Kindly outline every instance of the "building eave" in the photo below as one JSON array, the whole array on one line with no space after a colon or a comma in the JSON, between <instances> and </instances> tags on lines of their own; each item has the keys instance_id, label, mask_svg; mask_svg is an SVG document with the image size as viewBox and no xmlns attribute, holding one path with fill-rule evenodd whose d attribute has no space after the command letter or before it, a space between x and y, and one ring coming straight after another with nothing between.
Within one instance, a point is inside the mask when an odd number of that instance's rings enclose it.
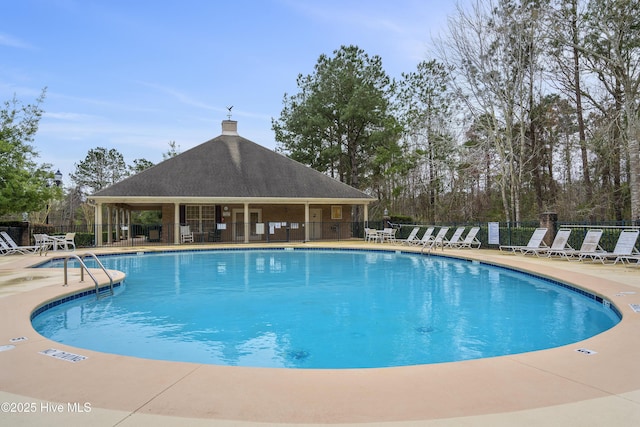
<instances>
[{"instance_id":1,"label":"building eave","mask_svg":"<svg viewBox=\"0 0 640 427\"><path fill-rule=\"evenodd\" d=\"M94 202L104 204L154 205L171 204L243 204L245 203L252 204L348 204L367 205L378 200L374 198L299 198L277 197L254 197L250 198L234 197L151 197L147 196L133 197L97 196L90 197Z\"/></svg>"}]
</instances>

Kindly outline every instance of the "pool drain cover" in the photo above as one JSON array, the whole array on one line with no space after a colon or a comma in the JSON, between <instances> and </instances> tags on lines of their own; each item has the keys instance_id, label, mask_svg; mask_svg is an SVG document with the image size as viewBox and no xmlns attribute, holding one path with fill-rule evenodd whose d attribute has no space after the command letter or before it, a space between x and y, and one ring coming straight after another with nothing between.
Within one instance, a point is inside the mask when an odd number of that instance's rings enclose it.
<instances>
[{"instance_id":1,"label":"pool drain cover","mask_svg":"<svg viewBox=\"0 0 640 427\"><path fill-rule=\"evenodd\" d=\"M636 312L640 312L640 304L629 304L633 311Z\"/></svg>"},{"instance_id":2,"label":"pool drain cover","mask_svg":"<svg viewBox=\"0 0 640 427\"><path fill-rule=\"evenodd\" d=\"M55 349L46 349L38 353L45 355L53 357L58 359L67 361L75 363L84 360L88 357Z\"/></svg>"},{"instance_id":3,"label":"pool drain cover","mask_svg":"<svg viewBox=\"0 0 640 427\"><path fill-rule=\"evenodd\" d=\"M595 351L584 348L580 348L575 350L578 352L586 355L590 355L597 354L597 352Z\"/></svg>"}]
</instances>

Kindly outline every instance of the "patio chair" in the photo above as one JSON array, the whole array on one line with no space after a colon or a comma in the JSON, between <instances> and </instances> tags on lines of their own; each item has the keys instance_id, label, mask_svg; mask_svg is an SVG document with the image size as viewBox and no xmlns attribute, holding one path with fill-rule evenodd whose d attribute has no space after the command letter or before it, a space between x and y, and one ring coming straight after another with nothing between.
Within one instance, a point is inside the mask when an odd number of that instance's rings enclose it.
<instances>
[{"instance_id":1,"label":"patio chair","mask_svg":"<svg viewBox=\"0 0 640 427\"><path fill-rule=\"evenodd\" d=\"M391 243L395 243L396 240L395 237L397 230L396 228L388 227L389 228L384 228L380 236L381 242L382 242L386 241Z\"/></svg>"},{"instance_id":2,"label":"patio chair","mask_svg":"<svg viewBox=\"0 0 640 427\"><path fill-rule=\"evenodd\" d=\"M444 248L444 244L445 240L449 227L442 227L438 232L435 237L433 237L423 244L422 252L427 246L429 250L435 247L436 248L439 246Z\"/></svg>"},{"instance_id":3,"label":"patio chair","mask_svg":"<svg viewBox=\"0 0 640 427\"><path fill-rule=\"evenodd\" d=\"M432 236L435 229L435 227L428 227L424 234L423 235L420 239L416 239L412 244L419 245L423 245L432 239Z\"/></svg>"},{"instance_id":4,"label":"patio chair","mask_svg":"<svg viewBox=\"0 0 640 427\"><path fill-rule=\"evenodd\" d=\"M34 234L33 236L35 241L35 245L39 247L38 251L39 251L41 255L44 251L46 253L48 250L53 248L53 239L52 239L46 234Z\"/></svg>"},{"instance_id":5,"label":"patio chair","mask_svg":"<svg viewBox=\"0 0 640 427\"><path fill-rule=\"evenodd\" d=\"M69 250L71 246L75 252L76 247L75 242L75 237L76 233L74 232L70 232L72 233L66 233L61 242L64 247L65 250Z\"/></svg>"},{"instance_id":6,"label":"patio chair","mask_svg":"<svg viewBox=\"0 0 640 427\"><path fill-rule=\"evenodd\" d=\"M27 254L36 252L39 250L39 246L34 245L32 246L21 246L17 244L7 232L3 231L0 234L0 235L8 247L12 254L13 253Z\"/></svg>"},{"instance_id":7,"label":"patio chair","mask_svg":"<svg viewBox=\"0 0 640 427\"><path fill-rule=\"evenodd\" d=\"M414 227L407 238L405 239L396 239L396 242L402 244L411 244L416 240L417 232L418 234L420 228L418 227Z\"/></svg>"},{"instance_id":8,"label":"patio chair","mask_svg":"<svg viewBox=\"0 0 640 427\"><path fill-rule=\"evenodd\" d=\"M640 254L635 247L636 241L640 232L640 230L622 230L613 251L611 252L602 251L589 253L590 252L579 253L579 260L584 260L588 258L592 261L600 260L603 264L608 260L614 260L614 263L621 258L635 256Z\"/></svg>"},{"instance_id":9,"label":"patio chair","mask_svg":"<svg viewBox=\"0 0 640 427\"><path fill-rule=\"evenodd\" d=\"M463 240L454 247L459 249L466 248L471 248L475 247L478 248L481 246L481 242L476 238L476 236L480 229L480 227L472 227L467 234Z\"/></svg>"},{"instance_id":10,"label":"patio chair","mask_svg":"<svg viewBox=\"0 0 640 427\"><path fill-rule=\"evenodd\" d=\"M180 242L183 243L193 243L194 241L194 237L193 232L190 231L190 227L191 226L188 225L184 226L180 226Z\"/></svg>"},{"instance_id":11,"label":"patio chair","mask_svg":"<svg viewBox=\"0 0 640 427\"><path fill-rule=\"evenodd\" d=\"M508 245L500 245L499 248L500 251L508 251L514 253L514 254L518 252L525 253L522 251L528 251L537 249L547 247L547 246L543 241L548 229L546 228L537 228L532 235L529 241L526 246Z\"/></svg>"},{"instance_id":12,"label":"patio chair","mask_svg":"<svg viewBox=\"0 0 640 427\"><path fill-rule=\"evenodd\" d=\"M447 247L452 248L459 244L461 240L461 238L466 228L467 227L458 227L455 231L451 238L449 240L445 239L443 241L443 247Z\"/></svg>"},{"instance_id":13,"label":"patio chair","mask_svg":"<svg viewBox=\"0 0 640 427\"><path fill-rule=\"evenodd\" d=\"M371 241L377 242L380 240L380 236L377 229L365 228L365 241L368 242L373 242Z\"/></svg>"},{"instance_id":14,"label":"patio chair","mask_svg":"<svg viewBox=\"0 0 640 427\"><path fill-rule=\"evenodd\" d=\"M535 254L536 256L540 256L540 254L547 254L551 251L558 251L573 250L573 248L568 244L568 240L570 236L572 230L567 228L562 228L558 230L550 247L544 247L527 249L523 249L522 252L525 255L529 253Z\"/></svg>"}]
</instances>

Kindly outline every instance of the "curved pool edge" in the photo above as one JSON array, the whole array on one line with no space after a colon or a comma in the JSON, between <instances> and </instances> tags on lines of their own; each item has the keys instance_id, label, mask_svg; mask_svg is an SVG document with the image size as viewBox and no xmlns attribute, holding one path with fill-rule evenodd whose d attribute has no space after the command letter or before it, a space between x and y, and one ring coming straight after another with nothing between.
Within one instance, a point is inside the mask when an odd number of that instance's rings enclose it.
<instances>
[{"instance_id":1,"label":"curved pool edge","mask_svg":"<svg viewBox=\"0 0 640 427\"><path fill-rule=\"evenodd\" d=\"M608 317L607 325L600 325L599 331L582 332L582 337L575 337L571 340L563 340L565 343L547 344L540 344L533 348L521 348L516 346L528 347L525 342L514 342L509 344L509 351L503 354L486 355L445 360L405 360L401 363L389 363L354 366L339 366L331 361L331 366L327 366L323 363L317 363L313 366L302 365L272 366L262 364L242 363L237 360L231 363L203 360L188 355L184 358L177 356L176 346L172 349L160 346L158 350L150 353L148 347L140 351L113 351L95 342L98 333L93 332L87 336L83 342L68 340L61 341L73 347L92 349L97 351L157 360L176 361L189 361L193 363L235 366L256 367L269 367L285 369L360 369L418 365L423 364L455 362L480 358L494 357L535 351L572 344L579 342L606 331L618 324L622 318L622 314L616 304L603 296L578 286L546 276L489 262L473 260L458 257L439 254L422 254L410 250L404 251L400 248L390 248L364 249L360 248L292 247L257 247L251 248L233 247L220 249L210 248L195 250L169 250L165 251L112 254L105 254L102 262L110 266L109 257L112 261L123 256L135 260L139 259L138 255L147 255L160 254L172 256L179 253L189 256L196 254L225 256L233 252L251 253L269 256L276 254L287 254L302 253L318 255L322 253L333 254L351 254L362 255L366 254L382 256L387 260L392 256L404 254L427 259L431 257L439 259L445 262L455 262L459 265L472 265L489 267L498 271L516 273L521 277L526 277L539 279L553 288L557 288L557 292L563 289L581 301L592 310L601 312ZM47 301L32 312L31 321L34 322L36 331L42 332L43 325L35 320L41 315L45 315L48 310L84 297L83 302L76 302L75 304L91 303L95 298L93 289L84 289L52 301ZM145 308L145 301L139 301L134 310L136 312L147 313L150 309ZM47 329L49 333L43 333L45 337L55 340L51 329L58 325L48 323ZM109 286L100 286L101 291L108 290ZM121 283L114 283L116 292ZM385 269L394 269L398 267L385 266ZM55 258L50 261L59 261L61 258ZM209 274L207 269L200 274ZM175 336L171 341L182 338ZM275 334L280 335L279 331L275 329ZM170 333L161 335L170 337ZM367 263L371 259L367 255ZM241 312L243 307L237 307ZM58 262L58 269L62 264ZM533 331L534 338L538 338ZM137 269L141 266L136 263ZM406 354L407 359L412 357ZM120 268L126 268L123 264ZM147 274L139 272L143 276ZM92 297L87 300L87 296ZM541 329L546 329L546 325Z\"/></svg>"},{"instance_id":2,"label":"curved pool edge","mask_svg":"<svg viewBox=\"0 0 640 427\"><path fill-rule=\"evenodd\" d=\"M225 367L174 362L153 361L93 352L66 346L46 340L35 333L29 323L29 311L61 289L47 284L0 298L3 320L0 330L0 345L15 337L26 336L27 340L16 343L13 350L0 352L0 366L10 363L13 369L0 374L2 390L12 395L53 402L89 401L96 410L80 416L96 416L104 410L133 417L166 416L217 420L222 425L227 420L280 423L422 422L465 417L491 419L543 412L567 411L604 406L609 408L606 419L609 424L616 413L637 415L640 407L640 376L636 367L640 349L637 336L640 314L632 311L628 304L640 302L638 294L619 294L640 289L624 282L640 279L640 268L581 265L578 272L565 261L533 259L487 251L446 251L446 255L466 257L539 273L588 289L614 302L623 315L622 321L610 330L577 344L537 352L462 362L406 367L358 370L318 371ZM72 363L38 354L44 349L54 348L89 356L85 361ZM335 247L381 248L377 245L333 243ZM592 349L596 354L577 353L576 348ZM602 416L599 411L586 418L592 422Z\"/></svg>"}]
</instances>

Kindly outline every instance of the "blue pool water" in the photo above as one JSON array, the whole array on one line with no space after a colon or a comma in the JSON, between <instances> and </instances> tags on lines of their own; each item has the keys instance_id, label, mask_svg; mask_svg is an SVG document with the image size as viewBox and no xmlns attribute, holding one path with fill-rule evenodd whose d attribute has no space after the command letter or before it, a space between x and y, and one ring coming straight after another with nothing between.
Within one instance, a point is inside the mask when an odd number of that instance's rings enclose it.
<instances>
[{"instance_id":1,"label":"blue pool water","mask_svg":"<svg viewBox=\"0 0 640 427\"><path fill-rule=\"evenodd\" d=\"M619 321L619 317L604 304L559 284L507 269L442 257L381 251L277 250L225 250L122 255L100 258L106 267L126 272L126 283L115 296L95 301L95 296L84 297L44 311L33 319L33 327L45 337L73 346L111 353L155 359L244 366L303 368L355 368L384 367L458 361L538 350L577 342L609 329Z\"/></svg>"}]
</instances>

